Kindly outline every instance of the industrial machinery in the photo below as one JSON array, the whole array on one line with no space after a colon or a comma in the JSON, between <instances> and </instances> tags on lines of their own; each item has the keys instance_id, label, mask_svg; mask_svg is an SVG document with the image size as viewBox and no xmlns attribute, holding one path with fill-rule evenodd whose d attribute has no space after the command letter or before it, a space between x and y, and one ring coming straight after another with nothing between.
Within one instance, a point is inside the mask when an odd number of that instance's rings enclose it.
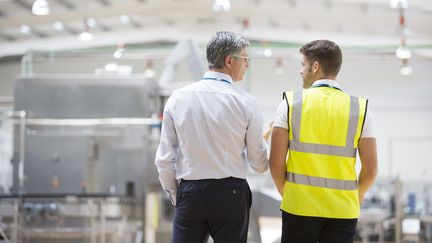
<instances>
[{"instance_id":1,"label":"industrial machinery","mask_svg":"<svg viewBox=\"0 0 432 243\"><path fill-rule=\"evenodd\" d=\"M161 109L157 85L153 81L144 79L77 77L69 78L51 77L49 78L25 78L17 80L15 86L15 108L10 114L14 123L13 170L13 185L11 193L1 195L1 222L8 225L3 228L3 239L8 234L13 242L56 242L60 239L65 242L141 242L145 230L146 208L146 195L158 195L159 186L153 163L160 121L157 116Z\"/></svg>"},{"instance_id":2,"label":"industrial machinery","mask_svg":"<svg viewBox=\"0 0 432 243\"><path fill-rule=\"evenodd\" d=\"M357 226L357 240L363 243L372 242L432 242L432 224L430 207L429 203L431 196L428 192L429 182L412 182L407 181L403 182L397 178L393 180L378 180L366 195L362 205L360 217ZM413 189L417 190L415 194ZM421 200L415 199L420 198Z\"/></svg>"}]
</instances>

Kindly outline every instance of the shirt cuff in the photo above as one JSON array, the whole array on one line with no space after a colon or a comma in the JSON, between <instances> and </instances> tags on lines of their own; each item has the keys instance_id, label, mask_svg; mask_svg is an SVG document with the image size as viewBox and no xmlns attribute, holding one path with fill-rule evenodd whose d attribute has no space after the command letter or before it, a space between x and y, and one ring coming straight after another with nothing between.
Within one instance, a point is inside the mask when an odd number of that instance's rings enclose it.
<instances>
[{"instance_id":1,"label":"shirt cuff","mask_svg":"<svg viewBox=\"0 0 432 243\"><path fill-rule=\"evenodd\" d=\"M178 190L174 191L165 190L173 206L176 206L177 198L177 191Z\"/></svg>"}]
</instances>

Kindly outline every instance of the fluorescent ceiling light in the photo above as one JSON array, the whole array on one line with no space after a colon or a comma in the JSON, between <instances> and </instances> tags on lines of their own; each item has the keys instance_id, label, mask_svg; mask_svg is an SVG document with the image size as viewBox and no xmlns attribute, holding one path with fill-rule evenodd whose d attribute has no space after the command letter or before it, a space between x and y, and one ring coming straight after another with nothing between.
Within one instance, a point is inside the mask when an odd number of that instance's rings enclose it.
<instances>
[{"instance_id":1,"label":"fluorescent ceiling light","mask_svg":"<svg viewBox=\"0 0 432 243\"><path fill-rule=\"evenodd\" d=\"M263 53L265 57L271 57L272 55L272 50L269 48L265 48L267 49L264 49Z\"/></svg>"},{"instance_id":2,"label":"fluorescent ceiling light","mask_svg":"<svg viewBox=\"0 0 432 243\"><path fill-rule=\"evenodd\" d=\"M153 69L149 68L145 70L144 73L145 78L149 79L153 79L155 76L155 71Z\"/></svg>"},{"instance_id":3,"label":"fluorescent ceiling light","mask_svg":"<svg viewBox=\"0 0 432 243\"><path fill-rule=\"evenodd\" d=\"M26 25L21 25L20 28L20 32L23 34L30 34L31 32L31 30L30 26Z\"/></svg>"},{"instance_id":4,"label":"fluorescent ceiling light","mask_svg":"<svg viewBox=\"0 0 432 243\"><path fill-rule=\"evenodd\" d=\"M114 63L109 63L105 65L105 70L111 72L116 72L118 69L118 64Z\"/></svg>"},{"instance_id":5,"label":"fluorescent ceiling light","mask_svg":"<svg viewBox=\"0 0 432 243\"><path fill-rule=\"evenodd\" d=\"M63 31L64 29L64 24L62 22L58 21L56 21L55 23L54 21L53 28L58 31Z\"/></svg>"},{"instance_id":6,"label":"fluorescent ceiling light","mask_svg":"<svg viewBox=\"0 0 432 243\"><path fill-rule=\"evenodd\" d=\"M91 19L85 19L83 25L83 30L79 35L79 39L82 41L91 41L93 39L93 35L90 31L89 20Z\"/></svg>"},{"instance_id":7,"label":"fluorescent ceiling light","mask_svg":"<svg viewBox=\"0 0 432 243\"><path fill-rule=\"evenodd\" d=\"M50 13L50 9L47 1L45 0L37 0L33 3L32 8L32 13L35 15L48 15Z\"/></svg>"},{"instance_id":8,"label":"fluorescent ceiling light","mask_svg":"<svg viewBox=\"0 0 432 243\"><path fill-rule=\"evenodd\" d=\"M120 17L120 21L124 24L129 24L130 22L130 17L127 15L121 15Z\"/></svg>"},{"instance_id":9,"label":"fluorescent ceiling light","mask_svg":"<svg viewBox=\"0 0 432 243\"><path fill-rule=\"evenodd\" d=\"M413 71L411 66L405 66L405 65L401 67L400 70L400 74L403 75L408 75L412 74Z\"/></svg>"},{"instance_id":10,"label":"fluorescent ceiling light","mask_svg":"<svg viewBox=\"0 0 432 243\"><path fill-rule=\"evenodd\" d=\"M116 59L120 59L122 56L122 51L121 51L117 49L113 54L113 57Z\"/></svg>"},{"instance_id":11,"label":"fluorescent ceiling light","mask_svg":"<svg viewBox=\"0 0 432 243\"><path fill-rule=\"evenodd\" d=\"M97 23L95 19L93 18L88 18L86 21L87 25L91 28L95 28L97 25Z\"/></svg>"},{"instance_id":12,"label":"fluorescent ceiling light","mask_svg":"<svg viewBox=\"0 0 432 243\"><path fill-rule=\"evenodd\" d=\"M93 34L90 32L86 30L82 32L79 35L79 39L82 41L91 41L93 38Z\"/></svg>"},{"instance_id":13,"label":"fluorescent ceiling light","mask_svg":"<svg viewBox=\"0 0 432 243\"><path fill-rule=\"evenodd\" d=\"M411 58L411 50L405 46L399 46L396 51L396 57L400 58L401 59L407 59Z\"/></svg>"},{"instance_id":14,"label":"fluorescent ceiling light","mask_svg":"<svg viewBox=\"0 0 432 243\"><path fill-rule=\"evenodd\" d=\"M230 11L231 7L231 4L229 0L215 0L214 4L213 5L213 10L217 12L222 12L220 11L226 12Z\"/></svg>"},{"instance_id":15,"label":"fluorescent ceiling light","mask_svg":"<svg viewBox=\"0 0 432 243\"><path fill-rule=\"evenodd\" d=\"M390 0L390 4L392 8L401 8L406 9L408 6L407 0Z\"/></svg>"}]
</instances>

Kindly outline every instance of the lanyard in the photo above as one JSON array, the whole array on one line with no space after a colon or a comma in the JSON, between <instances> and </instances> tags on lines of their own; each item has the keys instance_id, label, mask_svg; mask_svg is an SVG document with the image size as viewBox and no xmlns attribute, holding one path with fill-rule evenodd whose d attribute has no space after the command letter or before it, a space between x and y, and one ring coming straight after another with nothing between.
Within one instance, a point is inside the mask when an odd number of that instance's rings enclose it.
<instances>
[{"instance_id":1,"label":"lanyard","mask_svg":"<svg viewBox=\"0 0 432 243\"><path fill-rule=\"evenodd\" d=\"M203 77L202 80L212 80L225 82L231 84L231 82L225 79L215 78L207 77Z\"/></svg>"},{"instance_id":2,"label":"lanyard","mask_svg":"<svg viewBox=\"0 0 432 243\"><path fill-rule=\"evenodd\" d=\"M312 87L327 87L336 89L342 91L340 88L330 85L326 84L315 84L317 85L312 85Z\"/></svg>"}]
</instances>

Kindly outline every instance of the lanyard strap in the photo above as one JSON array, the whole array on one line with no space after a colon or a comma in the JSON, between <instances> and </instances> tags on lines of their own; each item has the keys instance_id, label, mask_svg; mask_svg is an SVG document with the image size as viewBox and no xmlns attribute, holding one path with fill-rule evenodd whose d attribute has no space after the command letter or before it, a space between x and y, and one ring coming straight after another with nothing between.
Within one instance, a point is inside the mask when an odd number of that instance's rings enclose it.
<instances>
[{"instance_id":1,"label":"lanyard strap","mask_svg":"<svg viewBox=\"0 0 432 243\"><path fill-rule=\"evenodd\" d=\"M225 79L218 78L204 77L203 76L202 80L209 80L220 81L225 82L231 84L231 82Z\"/></svg>"},{"instance_id":2,"label":"lanyard strap","mask_svg":"<svg viewBox=\"0 0 432 243\"><path fill-rule=\"evenodd\" d=\"M312 87L327 87L336 89L342 91L340 88L330 85L326 84L315 84L317 85L312 85Z\"/></svg>"}]
</instances>

